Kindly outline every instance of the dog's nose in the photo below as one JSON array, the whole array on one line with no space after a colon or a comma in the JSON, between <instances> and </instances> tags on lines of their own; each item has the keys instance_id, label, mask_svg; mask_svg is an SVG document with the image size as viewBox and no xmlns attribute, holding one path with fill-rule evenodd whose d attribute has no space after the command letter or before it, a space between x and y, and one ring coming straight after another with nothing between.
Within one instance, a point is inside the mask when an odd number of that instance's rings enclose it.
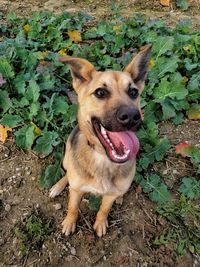
<instances>
[{"instance_id":1,"label":"dog's nose","mask_svg":"<svg viewBox=\"0 0 200 267\"><path fill-rule=\"evenodd\" d=\"M134 126L141 122L141 117L140 113L138 109L133 107L129 107L123 106L124 107L120 107L117 112L117 118L118 122L129 129Z\"/></svg>"}]
</instances>

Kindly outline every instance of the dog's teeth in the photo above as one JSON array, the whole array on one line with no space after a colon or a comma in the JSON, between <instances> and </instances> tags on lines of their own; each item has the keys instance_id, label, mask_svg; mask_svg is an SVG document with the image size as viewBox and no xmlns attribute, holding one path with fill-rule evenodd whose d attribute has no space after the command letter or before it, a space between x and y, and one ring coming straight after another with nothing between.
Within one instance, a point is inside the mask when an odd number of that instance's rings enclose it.
<instances>
[{"instance_id":1,"label":"dog's teeth","mask_svg":"<svg viewBox=\"0 0 200 267\"><path fill-rule=\"evenodd\" d=\"M101 132L104 136L108 136L107 135L106 131L102 125L101 126Z\"/></svg>"},{"instance_id":2,"label":"dog's teeth","mask_svg":"<svg viewBox=\"0 0 200 267\"><path fill-rule=\"evenodd\" d=\"M128 155L130 153L130 149L126 150L128 149L125 150L125 155Z\"/></svg>"}]
</instances>

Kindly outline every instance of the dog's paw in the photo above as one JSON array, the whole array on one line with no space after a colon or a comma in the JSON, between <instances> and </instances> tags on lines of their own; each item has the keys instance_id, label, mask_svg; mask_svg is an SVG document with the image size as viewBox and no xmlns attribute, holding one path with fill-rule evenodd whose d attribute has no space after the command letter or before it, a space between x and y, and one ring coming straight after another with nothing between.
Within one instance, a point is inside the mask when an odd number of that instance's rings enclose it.
<instances>
[{"instance_id":1,"label":"dog's paw","mask_svg":"<svg viewBox=\"0 0 200 267\"><path fill-rule=\"evenodd\" d=\"M62 233L66 235L67 236L71 235L70 234L75 232L76 226L76 219L72 218L68 216L66 216L66 217L62 223L63 228L62 229Z\"/></svg>"},{"instance_id":2,"label":"dog's paw","mask_svg":"<svg viewBox=\"0 0 200 267\"><path fill-rule=\"evenodd\" d=\"M101 237L106 234L106 230L108 226L108 222L107 219L103 219L103 220L96 219L95 223L93 227L94 231L95 230L98 237Z\"/></svg>"},{"instance_id":3,"label":"dog's paw","mask_svg":"<svg viewBox=\"0 0 200 267\"><path fill-rule=\"evenodd\" d=\"M63 191L63 187L58 183L56 183L50 190L49 197L52 198L56 197L57 196Z\"/></svg>"}]
</instances>

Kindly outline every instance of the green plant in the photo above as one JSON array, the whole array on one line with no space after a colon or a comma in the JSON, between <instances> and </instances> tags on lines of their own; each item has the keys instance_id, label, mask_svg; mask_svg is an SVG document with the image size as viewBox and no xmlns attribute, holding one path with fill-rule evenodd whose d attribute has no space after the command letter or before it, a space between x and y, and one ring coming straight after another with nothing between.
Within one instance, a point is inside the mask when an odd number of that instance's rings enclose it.
<instances>
[{"instance_id":1,"label":"green plant","mask_svg":"<svg viewBox=\"0 0 200 267\"><path fill-rule=\"evenodd\" d=\"M173 244L178 254L182 255L187 248L191 253L195 253L200 255L200 232L199 225L200 217L200 213L198 205L195 206L192 202L187 200L183 195L178 202L173 202L158 208L157 209L158 214L162 215L168 222L168 226L166 227L161 235L156 237L154 243L156 246L161 244L165 245L169 242Z\"/></svg>"},{"instance_id":2,"label":"green plant","mask_svg":"<svg viewBox=\"0 0 200 267\"><path fill-rule=\"evenodd\" d=\"M16 237L20 240L19 247L20 252L21 251L22 255L25 255L29 253L29 251L38 250L36 249L42 248L41 247L43 243L50 235L53 229L52 222L52 221L48 219L48 220L44 218L44 216L41 212L37 211L37 212L33 211L23 222L18 224L15 228L15 233Z\"/></svg>"},{"instance_id":3,"label":"green plant","mask_svg":"<svg viewBox=\"0 0 200 267\"><path fill-rule=\"evenodd\" d=\"M99 69L103 70L109 68L120 70L129 63L137 48L147 43L153 43L153 48L150 69L145 89L142 95L142 105L145 115L144 127L138 132L141 143L141 152L138 158L138 181L152 200L162 203L169 201L171 195L160 174L156 174L151 171L154 162L163 160L170 146L168 139L159 139L157 122L164 120L171 120L176 124L181 123L184 119L185 114L193 107L198 105L200 94L199 88L200 82L199 60L200 42L199 30L192 31L190 21L181 21L173 28L167 27L164 21L148 19L141 15L125 19L120 16L119 9L115 8L113 15L109 20L100 21L96 24L90 23L93 18L83 13L75 14L64 13L59 15L48 13L36 13L30 18L18 18L12 13L8 14L7 22L0 26L2 37L0 48L0 110L0 124L13 128L16 143L20 148L33 151L42 157L51 155L55 161L41 174L40 183L41 187L49 187L57 181L63 174L61 164L64 145L68 135L76 122L76 105L72 105L66 95L66 91L71 89L71 80L68 68L57 60L60 55L71 55L88 59Z\"/></svg>"}]
</instances>

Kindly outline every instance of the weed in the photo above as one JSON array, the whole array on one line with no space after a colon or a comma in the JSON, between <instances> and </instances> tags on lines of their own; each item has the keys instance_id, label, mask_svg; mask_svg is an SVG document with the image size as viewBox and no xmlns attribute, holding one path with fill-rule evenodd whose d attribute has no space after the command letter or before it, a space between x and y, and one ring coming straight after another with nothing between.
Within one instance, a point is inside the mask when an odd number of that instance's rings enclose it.
<instances>
[{"instance_id":1,"label":"weed","mask_svg":"<svg viewBox=\"0 0 200 267\"><path fill-rule=\"evenodd\" d=\"M200 224L199 226L200 218L200 213L199 206L195 206L192 202L188 200L182 195L179 202L173 202L167 205L157 208L157 212L161 215L167 220L169 224L167 228L163 232L160 236L155 238L154 244L158 245L162 244L164 245L168 243L173 243L177 253L181 256L187 248L191 253L195 253L200 255Z\"/></svg>"},{"instance_id":2,"label":"weed","mask_svg":"<svg viewBox=\"0 0 200 267\"><path fill-rule=\"evenodd\" d=\"M30 250L31 251L40 249L43 243L50 235L53 229L52 220L48 220L44 218L44 215L40 212L42 211L36 211L34 210L22 223L18 224L15 228L15 234L16 236L19 240L19 249L22 255L28 254Z\"/></svg>"}]
</instances>

